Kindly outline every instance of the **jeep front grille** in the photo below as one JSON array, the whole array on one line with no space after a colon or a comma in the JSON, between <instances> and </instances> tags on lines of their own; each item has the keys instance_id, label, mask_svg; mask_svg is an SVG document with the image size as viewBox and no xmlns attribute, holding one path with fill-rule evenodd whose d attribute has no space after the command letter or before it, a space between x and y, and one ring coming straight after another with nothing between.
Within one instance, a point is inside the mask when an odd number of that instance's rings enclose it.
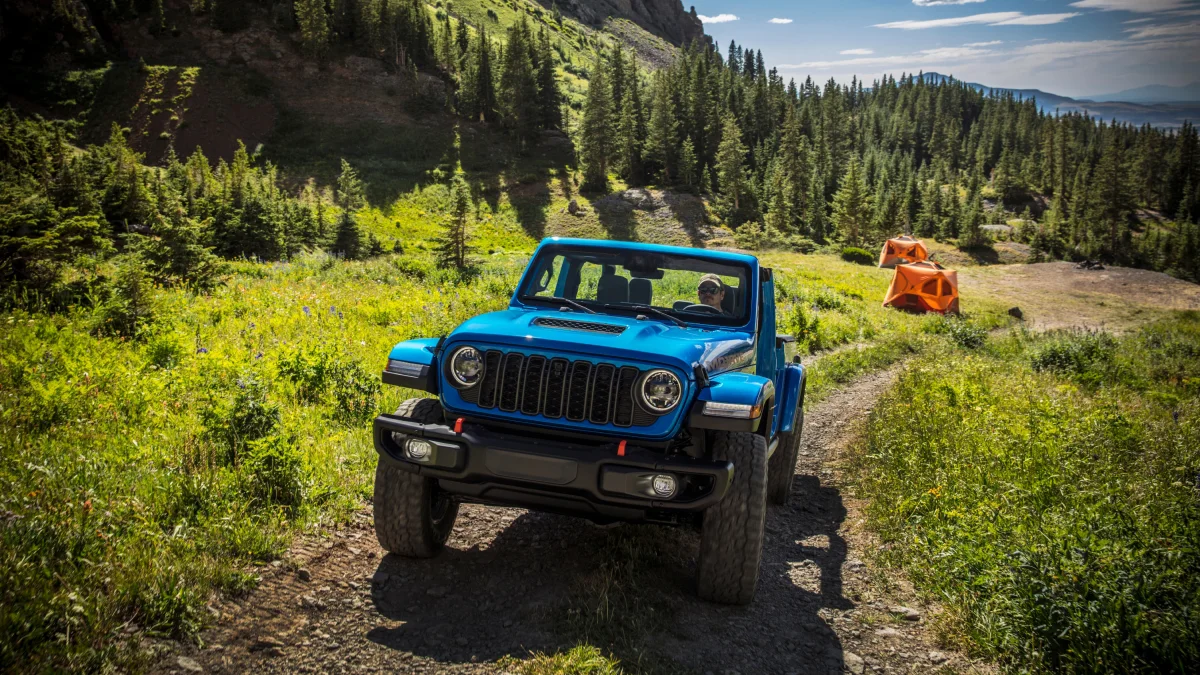
<instances>
[{"instance_id":1,"label":"jeep front grille","mask_svg":"<svg viewBox=\"0 0 1200 675\"><path fill-rule=\"evenodd\" d=\"M652 425L657 418L636 404L634 389L641 373L639 369L630 366L620 367L605 363L594 364L583 360L570 361L566 359L490 350L485 353L485 371L479 387L461 391L463 399L484 409L495 409L575 422L588 422L599 425L610 424L623 427Z\"/></svg>"}]
</instances>

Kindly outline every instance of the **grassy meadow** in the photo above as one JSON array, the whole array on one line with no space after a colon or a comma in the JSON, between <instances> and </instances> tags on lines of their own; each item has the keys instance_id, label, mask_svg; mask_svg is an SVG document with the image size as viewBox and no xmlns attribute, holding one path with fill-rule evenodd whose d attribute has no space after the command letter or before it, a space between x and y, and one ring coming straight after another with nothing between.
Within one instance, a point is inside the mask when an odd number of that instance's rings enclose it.
<instances>
[{"instance_id":1,"label":"grassy meadow","mask_svg":"<svg viewBox=\"0 0 1200 675\"><path fill-rule=\"evenodd\" d=\"M869 500L869 524L883 540L880 561L905 569L919 590L946 610L942 628L947 640L1016 672L1187 672L1200 662L1200 464L1200 314L1185 313L1118 338L1102 332L1013 333L970 349L944 346L906 367L898 383L873 414L853 469L860 496Z\"/></svg>"},{"instance_id":2,"label":"grassy meadow","mask_svg":"<svg viewBox=\"0 0 1200 675\"><path fill-rule=\"evenodd\" d=\"M404 218L404 252L355 263L317 253L278 263L234 263L223 284L204 294L182 288L154 288L140 301L141 328L134 338L106 337L101 325L109 319L102 306L72 308L52 314L15 309L0 317L0 515L6 522L0 530L0 668L96 670L144 665L143 636L192 636L210 619L205 607L212 592L238 594L254 587L253 566L281 557L293 536L350 518L368 502L375 457L368 428L371 417L414 393L381 386L377 376L390 346L405 338L443 335L469 316L505 307L533 243L519 227L481 223L478 230L479 266L468 276L436 270L427 251L434 229L408 228L437 203L400 203L377 218ZM863 348L840 350L815 366L811 400L852 375L938 342L945 323L989 327L999 322L1000 311L981 300L972 322L952 322L883 310L879 304L889 273L825 255L773 254L765 258L780 271L779 295L781 327L797 334L804 353L854 344Z\"/></svg>"}]
</instances>

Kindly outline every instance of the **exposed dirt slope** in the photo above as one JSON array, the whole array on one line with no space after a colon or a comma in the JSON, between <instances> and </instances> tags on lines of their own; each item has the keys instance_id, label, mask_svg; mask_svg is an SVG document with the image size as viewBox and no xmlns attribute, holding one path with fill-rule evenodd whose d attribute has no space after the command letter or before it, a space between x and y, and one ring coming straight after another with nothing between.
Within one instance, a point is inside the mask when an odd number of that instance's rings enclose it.
<instances>
[{"instance_id":1,"label":"exposed dirt slope","mask_svg":"<svg viewBox=\"0 0 1200 675\"><path fill-rule=\"evenodd\" d=\"M631 547L655 549L639 556L658 560L653 576L640 575L643 612L663 614L659 621L631 615L615 617L646 627L641 653L645 662L697 672L832 673L887 665L898 671L921 671L942 663L966 665L960 656L939 652L929 636L925 611L891 611L913 602L898 585L876 574L863 562L872 544L858 529L858 505L838 487L837 458L881 392L892 382L894 370L869 376L837 393L809 413L790 503L769 510L761 581L755 603L744 609L703 603L694 596L694 562L699 540L694 531L649 527L597 528L581 520L492 507L464 506L448 550L433 560L416 561L381 555L365 512L355 526L298 545L287 563L264 571L264 586L246 599L214 605L222 619L204 637L207 648L174 653L161 664L164 671L196 666L212 672L329 672L334 671L493 672L500 657L569 646L559 627L575 594L610 580L612 560Z\"/></svg>"},{"instance_id":2,"label":"exposed dirt slope","mask_svg":"<svg viewBox=\"0 0 1200 675\"><path fill-rule=\"evenodd\" d=\"M1200 286L1157 272L1130 268L1110 267L1103 270L1082 270L1073 263L1054 262L1023 265L965 268L958 272L960 288L969 287L978 295L987 295L1019 307L1032 327L1043 330L1076 326L1120 330L1149 321L1167 312L1177 310L1200 310Z\"/></svg>"}]
</instances>

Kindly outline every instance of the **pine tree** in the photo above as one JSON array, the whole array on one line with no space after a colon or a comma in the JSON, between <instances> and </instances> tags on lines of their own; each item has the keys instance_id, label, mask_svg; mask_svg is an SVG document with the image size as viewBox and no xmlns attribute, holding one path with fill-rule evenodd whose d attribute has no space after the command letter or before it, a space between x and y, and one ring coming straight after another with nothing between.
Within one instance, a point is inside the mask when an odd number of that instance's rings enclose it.
<instances>
[{"instance_id":1,"label":"pine tree","mask_svg":"<svg viewBox=\"0 0 1200 675\"><path fill-rule=\"evenodd\" d=\"M638 84L635 79L627 85L622 103L617 131L618 161L624 179L631 185L641 185L643 181L643 146L646 132Z\"/></svg>"},{"instance_id":2,"label":"pine tree","mask_svg":"<svg viewBox=\"0 0 1200 675\"><path fill-rule=\"evenodd\" d=\"M681 181L683 185L690 189L697 187L698 181L698 175L702 170L698 163L694 145L691 139L687 137L684 141L680 151L679 164L679 172Z\"/></svg>"},{"instance_id":3,"label":"pine tree","mask_svg":"<svg viewBox=\"0 0 1200 675\"><path fill-rule=\"evenodd\" d=\"M858 160L852 157L833 203L833 223L845 243L851 246L859 246L862 242L863 234L869 225L871 214L868 192Z\"/></svg>"},{"instance_id":4,"label":"pine tree","mask_svg":"<svg viewBox=\"0 0 1200 675\"><path fill-rule=\"evenodd\" d=\"M464 270L468 268L471 249L468 226L472 203L470 189L460 165L451 180L450 213L441 235L437 241L435 250L438 268Z\"/></svg>"},{"instance_id":5,"label":"pine tree","mask_svg":"<svg viewBox=\"0 0 1200 675\"><path fill-rule=\"evenodd\" d=\"M718 147L715 166L718 176L720 196L718 200L718 209L722 216L730 226L737 227L742 221L742 202L747 190L745 170L745 159L748 151L742 141L741 132L733 115L727 115L723 124L721 141Z\"/></svg>"},{"instance_id":6,"label":"pine tree","mask_svg":"<svg viewBox=\"0 0 1200 675\"><path fill-rule=\"evenodd\" d=\"M547 31L539 30L537 76L538 104L541 112L540 117L541 127L545 129L562 129L562 97L557 77L555 71L554 54Z\"/></svg>"},{"instance_id":7,"label":"pine tree","mask_svg":"<svg viewBox=\"0 0 1200 675\"><path fill-rule=\"evenodd\" d=\"M341 172L338 178L336 204L342 210L333 247L334 252L349 260L359 259L365 254L361 232L356 213L366 205L365 187L355 171L344 158L341 163Z\"/></svg>"},{"instance_id":8,"label":"pine tree","mask_svg":"<svg viewBox=\"0 0 1200 675\"><path fill-rule=\"evenodd\" d=\"M543 115L536 76L530 52L534 49L528 22L523 18L509 29L498 91L502 121L518 140L519 147L523 150L537 132Z\"/></svg>"},{"instance_id":9,"label":"pine tree","mask_svg":"<svg viewBox=\"0 0 1200 675\"><path fill-rule=\"evenodd\" d=\"M579 140L580 157L584 170L583 189L601 191L607 189L608 181L608 164L613 148L613 114L610 88L603 68L596 68L589 84L588 94L584 108Z\"/></svg>"},{"instance_id":10,"label":"pine tree","mask_svg":"<svg viewBox=\"0 0 1200 675\"><path fill-rule=\"evenodd\" d=\"M649 121L643 159L661 173L662 181L669 184L674 180L678 154L676 153L678 130L679 126L675 115L668 78L664 74L658 73L652 83L652 95Z\"/></svg>"},{"instance_id":11,"label":"pine tree","mask_svg":"<svg viewBox=\"0 0 1200 675\"><path fill-rule=\"evenodd\" d=\"M329 20L326 10L325 0L295 0L295 12L301 35L301 41L305 50L311 57L320 59L324 55L329 38Z\"/></svg>"}]
</instances>

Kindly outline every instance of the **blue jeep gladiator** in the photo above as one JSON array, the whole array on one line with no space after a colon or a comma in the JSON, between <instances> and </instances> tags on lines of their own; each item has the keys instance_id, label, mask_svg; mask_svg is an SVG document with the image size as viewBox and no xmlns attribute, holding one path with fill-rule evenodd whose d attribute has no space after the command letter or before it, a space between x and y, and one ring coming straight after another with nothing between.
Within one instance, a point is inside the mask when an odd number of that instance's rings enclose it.
<instances>
[{"instance_id":1,"label":"blue jeep gladiator","mask_svg":"<svg viewBox=\"0 0 1200 675\"><path fill-rule=\"evenodd\" d=\"M697 568L699 596L713 601L745 605L752 600L758 580L767 502L785 503L791 486L803 420L804 368L785 359L785 345L793 338L777 333L773 273L746 254L622 242L548 238L539 245L506 310L471 318L446 337L408 340L392 348L382 378L388 384L427 392L437 398L413 398L374 421L374 442L379 455L374 494L375 529L382 548L401 556L428 557L438 552L452 530L460 502L507 505L584 517L602 523L621 521L700 525L702 536Z\"/></svg>"}]
</instances>

